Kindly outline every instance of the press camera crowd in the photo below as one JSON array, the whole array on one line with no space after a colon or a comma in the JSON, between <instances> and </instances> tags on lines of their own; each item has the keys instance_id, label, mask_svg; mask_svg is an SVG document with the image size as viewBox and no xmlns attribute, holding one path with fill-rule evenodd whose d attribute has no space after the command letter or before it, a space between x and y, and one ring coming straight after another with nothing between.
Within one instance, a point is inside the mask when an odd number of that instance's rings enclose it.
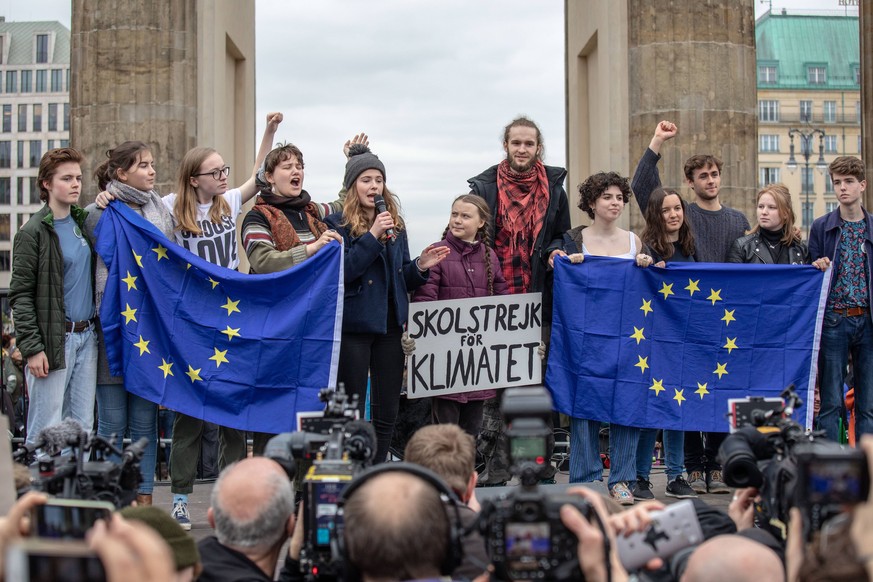
<instances>
[{"instance_id":1,"label":"press camera crowd","mask_svg":"<svg viewBox=\"0 0 873 582\"><path fill-rule=\"evenodd\" d=\"M503 541L462 534L469 528L452 520L478 508L474 487L507 485L516 470L498 393L486 386L480 391L431 400L433 426L421 430L407 445L404 461L431 468L437 476L387 461L398 414L405 356L416 349L404 330L410 302L542 291L547 339L554 261L565 254L575 264L592 255L632 259L642 268L678 261L813 265L833 272L821 339L819 430L837 443L846 374L854 388L854 428L865 453L873 444L860 436L873 431L873 330L870 311L873 223L860 202L867 183L863 163L855 157L837 157L828 169L840 205L812 223L808 241L802 241L786 186L766 185L757 195L756 224L719 201L722 163L715 155L694 155L684 165L693 203L661 184L657 165L662 146L679 133L675 123L660 121L631 181L614 172L595 173L579 185L579 205L592 224L571 229L564 169L542 164L543 138L535 122L521 116L503 128L504 160L469 180L469 193L454 199L443 238L412 260L398 198L387 187L385 164L370 151L363 133L345 142L346 168L340 193L333 202L315 203L303 188L303 153L291 143L270 149L283 115L271 112L251 176L239 188L228 189L229 168L215 149L197 147L186 154L178 171L177 192L162 197L154 191L155 169L150 145L132 140L112 149L94 174L100 189L95 205L80 209L82 155L73 148L52 149L41 158L38 181L45 206L15 235L10 296L25 380L19 399L26 402L26 444L38 448L40 436L69 417L90 430L96 424L96 433L120 451L123 435L142 443L135 509L170 541L178 570L201 579L271 579L278 563L282 579L313 573L297 565L304 520L295 518L292 470L262 455L273 435L254 433L254 457L248 459L245 432L219 426L222 472L214 489L208 517L218 536L199 543L200 557L184 531L191 528L188 505L207 422L176 412L171 449L172 513L150 510L157 451L157 405L125 390L123 378L110 375L98 314L109 271L93 250L97 221L108 204L127 204L168 237L204 259L234 270L240 264L235 242L241 205L255 198L255 207L244 216L240 232L251 273L277 272L303 262L332 241L343 243L346 294L337 380L363 404L368 388L377 468L357 474L343 508L345 526L335 553L361 577L376 580L472 578L489 570L495 545L544 558L509 568L514 577L536 578L546 567L559 522L577 537L579 568L559 578L622 579L627 575L618 555L616 539L637 532L654 532L652 513L664 509L654 498L649 477L657 430L610 425L608 499L583 489L576 491L589 508L560 507L558 521L543 521L547 530L504 531ZM705 505L697 496L732 492L718 454L726 435L664 431L663 437L668 479L665 495L691 501L705 541L677 562L657 555L636 575L678 579L864 579L873 548L866 538L867 498L848 503L814 532L795 506L785 511L763 496L770 473L757 487L735 488L729 517ZM136 520L115 515L94 525L88 542L101 558L107 574L166 580L173 563L168 546ZM571 418L570 482L603 481L598 420ZM4 521L3 537L7 542L28 529L28 517L46 497L32 492L22 497ZM619 218L633 195L647 221L640 235L619 228ZM554 466L543 462L536 473L538 484L554 483ZM280 547L291 537L290 552L280 560ZM545 445L542 458L549 459L553 440ZM774 454L791 458L789 447ZM477 454L485 468L474 470ZM416 437L424 450L416 458ZM540 349L545 365L549 346Z\"/></svg>"}]
</instances>

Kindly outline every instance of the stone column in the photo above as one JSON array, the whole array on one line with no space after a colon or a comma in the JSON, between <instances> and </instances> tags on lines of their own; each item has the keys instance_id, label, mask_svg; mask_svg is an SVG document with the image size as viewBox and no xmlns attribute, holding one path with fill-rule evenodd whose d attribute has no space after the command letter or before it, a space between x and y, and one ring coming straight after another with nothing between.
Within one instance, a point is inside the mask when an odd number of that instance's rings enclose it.
<instances>
[{"instance_id":1,"label":"stone column","mask_svg":"<svg viewBox=\"0 0 873 582\"><path fill-rule=\"evenodd\" d=\"M661 176L664 185L679 188L686 194L683 169L685 160L694 154L712 153L724 161L721 195L722 202L745 213L751 222L754 218L754 199L757 183L756 151L757 116L754 0L671 0L668 10L661 0L628 0L629 150L632 172L650 140L656 125L662 119L672 120L679 126L679 134L662 149ZM639 232L643 224L638 206L632 204L631 227Z\"/></svg>"},{"instance_id":2,"label":"stone column","mask_svg":"<svg viewBox=\"0 0 873 582\"><path fill-rule=\"evenodd\" d=\"M111 3L100 0L73 0L71 51L71 144L85 153L87 161L83 168L85 200L91 200L97 193L92 178L93 171L105 158L105 152L126 140L139 140L151 145L157 172L156 189L163 194L173 191L177 168L185 152L196 144L198 91L197 32L197 0L117 0Z\"/></svg>"},{"instance_id":3,"label":"stone column","mask_svg":"<svg viewBox=\"0 0 873 582\"><path fill-rule=\"evenodd\" d=\"M859 3L859 11L861 70L861 99L862 109L861 122L862 144L862 155L866 166L867 188L865 194L864 205L869 212L873 207L873 2L866 0Z\"/></svg>"}]
</instances>

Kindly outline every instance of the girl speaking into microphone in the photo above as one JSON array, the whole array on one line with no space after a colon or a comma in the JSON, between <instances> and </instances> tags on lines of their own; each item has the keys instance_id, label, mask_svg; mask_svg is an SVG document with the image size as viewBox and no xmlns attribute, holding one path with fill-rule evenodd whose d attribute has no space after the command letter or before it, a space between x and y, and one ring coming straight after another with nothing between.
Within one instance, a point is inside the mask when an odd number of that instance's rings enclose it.
<instances>
[{"instance_id":1,"label":"girl speaking into microphone","mask_svg":"<svg viewBox=\"0 0 873 582\"><path fill-rule=\"evenodd\" d=\"M404 360L401 339L408 312L408 293L427 282L430 268L441 262L450 252L447 247L430 246L415 260L410 259L407 235L396 196L385 186L386 176L384 164L363 143L351 146L343 184L348 192L341 212L328 216L325 221L343 237L345 289L342 335L337 382L344 382L348 394L358 394L360 407L365 402L368 374L370 379L370 413L378 441L376 463L386 460L398 411ZM383 199L377 211L377 197Z\"/></svg>"}]
</instances>

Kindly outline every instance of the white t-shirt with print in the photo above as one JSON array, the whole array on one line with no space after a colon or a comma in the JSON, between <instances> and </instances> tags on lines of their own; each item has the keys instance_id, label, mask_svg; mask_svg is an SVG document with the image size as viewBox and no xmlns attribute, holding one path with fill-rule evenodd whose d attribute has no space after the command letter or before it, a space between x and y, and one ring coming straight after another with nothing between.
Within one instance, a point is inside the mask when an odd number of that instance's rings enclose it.
<instances>
[{"instance_id":1,"label":"white t-shirt with print","mask_svg":"<svg viewBox=\"0 0 873 582\"><path fill-rule=\"evenodd\" d=\"M238 189L233 189L225 192L222 196L228 203L230 207L230 216L223 216L219 224L212 223L208 216L213 203L198 204L198 208L196 220L202 231L202 236L197 236L179 230L175 230L175 239L177 243L202 258L212 263L232 269L236 269L239 264L236 230L237 226L237 220L242 204L242 192ZM162 198L164 204L169 210L172 216L177 194L171 193ZM173 215L174 222L178 223Z\"/></svg>"}]
</instances>

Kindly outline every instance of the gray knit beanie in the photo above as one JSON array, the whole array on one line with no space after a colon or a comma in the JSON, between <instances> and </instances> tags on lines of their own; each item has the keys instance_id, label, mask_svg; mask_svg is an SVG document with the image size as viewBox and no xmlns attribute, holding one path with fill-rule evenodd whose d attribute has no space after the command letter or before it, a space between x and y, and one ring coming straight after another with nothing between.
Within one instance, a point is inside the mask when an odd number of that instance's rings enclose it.
<instances>
[{"instance_id":1,"label":"gray knit beanie","mask_svg":"<svg viewBox=\"0 0 873 582\"><path fill-rule=\"evenodd\" d=\"M357 178L365 171L371 169L375 169L381 172L383 180L387 180L386 173L384 165L375 154L370 151L368 147L362 144L354 144L349 149L349 158L347 162L343 184L346 190L350 190Z\"/></svg>"}]
</instances>

